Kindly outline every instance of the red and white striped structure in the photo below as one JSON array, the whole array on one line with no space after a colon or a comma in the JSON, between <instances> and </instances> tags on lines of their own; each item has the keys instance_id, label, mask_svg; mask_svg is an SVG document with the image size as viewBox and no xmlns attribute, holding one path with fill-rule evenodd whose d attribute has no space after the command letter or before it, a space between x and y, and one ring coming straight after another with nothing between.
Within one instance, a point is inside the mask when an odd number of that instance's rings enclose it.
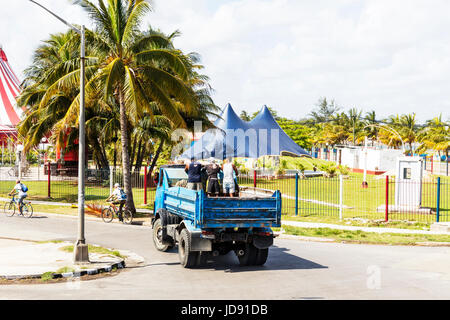
<instances>
[{"instance_id":1,"label":"red and white striped structure","mask_svg":"<svg viewBox=\"0 0 450 320\"><path fill-rule=\"evenodd\" d=\"M0 47L0 146L5 145L8 137L16 138L17 134L16 125L20 122L23 111L19 108L17 108L16 97L21 93L20 81L12 69L9 63L6 55L1 46Z\"/></svg>"}]
</instances>

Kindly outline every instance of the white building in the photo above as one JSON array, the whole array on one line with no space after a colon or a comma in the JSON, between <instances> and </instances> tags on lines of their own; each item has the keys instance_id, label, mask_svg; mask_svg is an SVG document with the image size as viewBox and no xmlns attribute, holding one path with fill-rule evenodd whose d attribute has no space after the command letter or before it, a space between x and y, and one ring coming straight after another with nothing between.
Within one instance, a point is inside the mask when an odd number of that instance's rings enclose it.
<instances>
[{"instance_id":1,"label":"white building","mask_svg":"<svg viewBox=\"0 0 450 320\"><path fill-rule=\"evenodd\" d=\"M344 148L340 148L338 152L338 163L344 166L347 166L357 172L363 172L365 167L366 167L368 174L382 174L388 171L392 171L396 169L397 159L403 155L402 150L386 149L372 149L368 146L367 150L363 147L346 147Z\"/></svg>"}]
</instances>

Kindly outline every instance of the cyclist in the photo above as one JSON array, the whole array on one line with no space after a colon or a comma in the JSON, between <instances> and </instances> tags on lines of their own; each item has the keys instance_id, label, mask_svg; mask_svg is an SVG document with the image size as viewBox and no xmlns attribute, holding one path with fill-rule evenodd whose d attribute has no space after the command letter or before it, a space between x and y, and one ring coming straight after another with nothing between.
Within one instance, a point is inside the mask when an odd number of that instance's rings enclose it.
<instances>
[{"instance_id":1,"label":"cyclist","mask_svg":"<svg viewBox=\"0 0 450 320\"><path fill-rule=\"evenodd\" d=\"M118 183L117 182L114 186L114 190L110 196L108 197L106 201L108 202L112 200L112 204L119 205L119 219L122 223L123 221L123 208L126 202L126 198L127 198L126 194L123 189L122 189Z\"/></svg>"},{"instance_id":2,"label":"cyclist","mask_svg":"<svg viewBox=\"0 0 450 320\"><path fill-rule=\"evenodd\" d=\"M12 196L18 195L18 205L20 214L23 214L22 209L23 204L23 200L27 197L27 193L28 189L24 184L22 184L20 180L17 180L15 186L8 195L11 196Z\"/></svg>"}]
</instances>

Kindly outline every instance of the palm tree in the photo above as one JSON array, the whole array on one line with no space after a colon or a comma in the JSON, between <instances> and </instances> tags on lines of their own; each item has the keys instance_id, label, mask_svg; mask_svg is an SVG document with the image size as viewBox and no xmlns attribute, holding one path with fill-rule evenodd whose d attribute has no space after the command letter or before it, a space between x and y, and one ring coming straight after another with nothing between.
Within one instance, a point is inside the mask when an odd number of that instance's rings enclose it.
<instances>
[{"instance_id":1,"label":"palm tree","mask_svg":"<svg viewBox=\"0 0 450 320\"><path fill-rule=\"evenodd\" d=\"M110 112L119 118L120 131L117 137L121 141L124 188L128 195L127 200L128 209L135 211L131 186L131 177L130 138L134 127L142 117L155 117L152 104L157 105L158 113L168 118L174 127L187 127L180 111L195 113L205 95L201 87L207 82L195 71L201 68L193 55L184 55L181 51L174 48L171 39L177 33L167 36L151 29L145 32L140 31L140 26L144 17L151 9L150 3L142 0L98 0L98 6L87 0L72 1L84 8L94 22L95 31L86 30L87 47L86 80L86 101L87 115L91 111L96 120L100 120L99 114ZM79 61L79 37L76 33L69 31L65 43L58 47L52 44L45 49L51 53L48 59L46 53L39 54L40 63L29 70L29 84L21 98L22 105L31 105L28 117L21 126L24 132L35 132L36 137L44 135L51 131L54 136L65 137L68 129L78 127L79 94L78 87L80 70L78 69ZM105 123L105 127L113 128L114 121ZM118 113L112 112L112 106L117 106ZM89 131L96 132L94 124ZM63 53L62 58L57 54Z\"/></svg>"},{"instance_id":2,"label":"palm tree","mask_svg":"<svg viewBox=\"0 0 450 320\"><path fill-rule=\"evenodd\" d=\"M353 145L356 145L357 140L357 136L360 132L362 128L361 116L362 112L362 111L355 109L357 108L353 108L349 110L348 115L349 124L351 128L351 134L349 138L353 140L352 141Z\"/></svg>"},{"instance_id":3,"label":"palm tree","mask_svg":"<svg viewBox=\"0 0 450 320\"><path fill-rule=\"evenodd\" d=\"M249 114L244 110L240 113L240 118L245 121L247 121L247 122L252 120L252 116Z\"/></svg>"},{"instance_id":4,"label":"palm tree","mask_svg":"<svg viewBox=\"0 0 450 320\"><path fill-rule=\"evenodd\" d=\"M442 115L439 116L427 121L425 128L419 133L418 138L421 144L417 151L423 152L427 152L427 150L434 150L441 154L441 152L445 153L447 159L448 159L450 148L450 127L449 123L445 123L442 119Z\"/></svg>"},{"instance_id":5,"label":"palm tree","mask_svg":"<svg viewBox=\"0 0 450 320\"><path fill-rule=\"evenodd\" d=\"M152 30L142 34L139 28L145 15L151 10L150 4L142 0L109 0L106 5L103 0L98 0L98 6L87 0L78 0L73 2L79 4L88 14L95 24L95 31L87 30L86 35L89 50L98 62L93 67L93 75L87 76L86 93L86 105L98 103L100 99L108 102L113 101L119 105L120 138L122 149L122 163L124 179L124 187L127 194L127 208L135 212L131 181L130 136L130 124L135 122L145 111L152 115L150 103L156 102L162 113L169 117L176 126L186 126L177 109L173 100L180 102L188 110L194 109L197 103L192 89L186 84L193 68L179 50L175 50L166 36ZM73 87L78 81L79 73L75 72L60 79L48 89L40 104L46 104L57 92L59 88L67 86ZM72 122L78 113L79 105L79 96L72 103L64 119L60 122L59 126L63 127L68 123Z\"/></svg>"},{"instance_id":6,"label":"palm tree","mask_svg":"<svg viewBox=\"0 0 450 320\"><path fill-rule=\"evenodd\" d=\"M372 111L366 113L365 119L364 121L365 129L364 129L368 138L372 140L372 147L374 142L374 141L378 140L379 129L377 120L376 113L373 109Z\"/></svg>"}]
</instances>

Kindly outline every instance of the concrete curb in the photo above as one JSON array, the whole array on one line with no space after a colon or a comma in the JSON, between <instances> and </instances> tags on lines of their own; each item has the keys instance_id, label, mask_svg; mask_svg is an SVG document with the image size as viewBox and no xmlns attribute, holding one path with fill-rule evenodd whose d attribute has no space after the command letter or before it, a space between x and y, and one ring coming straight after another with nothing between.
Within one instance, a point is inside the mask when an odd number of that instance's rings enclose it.
<instances>
[{"instance_id":1,"label":"concrete curb","mask_svg":"<svg viewBox=\"0 0 450 320\"><path fill-rule=\"evenodd\" d=\"M87 275L93 275L110 272L114 269L124 269L126 266L125 262L122 258L122 261L115 263L109 265L104 267L77 271L73 272L63 273L52 273L52 279L73 278L78 278ZM40 279L43 274L33 274L35 275L1 276L0 275L0 279L7 280L17 280L36 279Z\"/></svg>"},{"instance_id":2,"label":"concrete curb","mask_svg":"<svg viewBox=\"0 0 450 320\"><path fill-rule=\"evenodd\" d=\"M127 250L122 250L111 248L104 248L113 251L117 251L126 258L120 258L120 261L113 263L107 265L102 267L94 268L65 273L52 273L52 279L73 278L79 278L86 275L93 275L110 272L114 269L124 269L128 266L129 267L134 267L139 266L144 264L145 260L144 258L131 251ZM40 279L44 273L40 274L20 275L0 276L0 280L21 280L36 279ZM32 240L10 239L13 240L35 242L37 241Z\"/></svg>"}]
</instances>

